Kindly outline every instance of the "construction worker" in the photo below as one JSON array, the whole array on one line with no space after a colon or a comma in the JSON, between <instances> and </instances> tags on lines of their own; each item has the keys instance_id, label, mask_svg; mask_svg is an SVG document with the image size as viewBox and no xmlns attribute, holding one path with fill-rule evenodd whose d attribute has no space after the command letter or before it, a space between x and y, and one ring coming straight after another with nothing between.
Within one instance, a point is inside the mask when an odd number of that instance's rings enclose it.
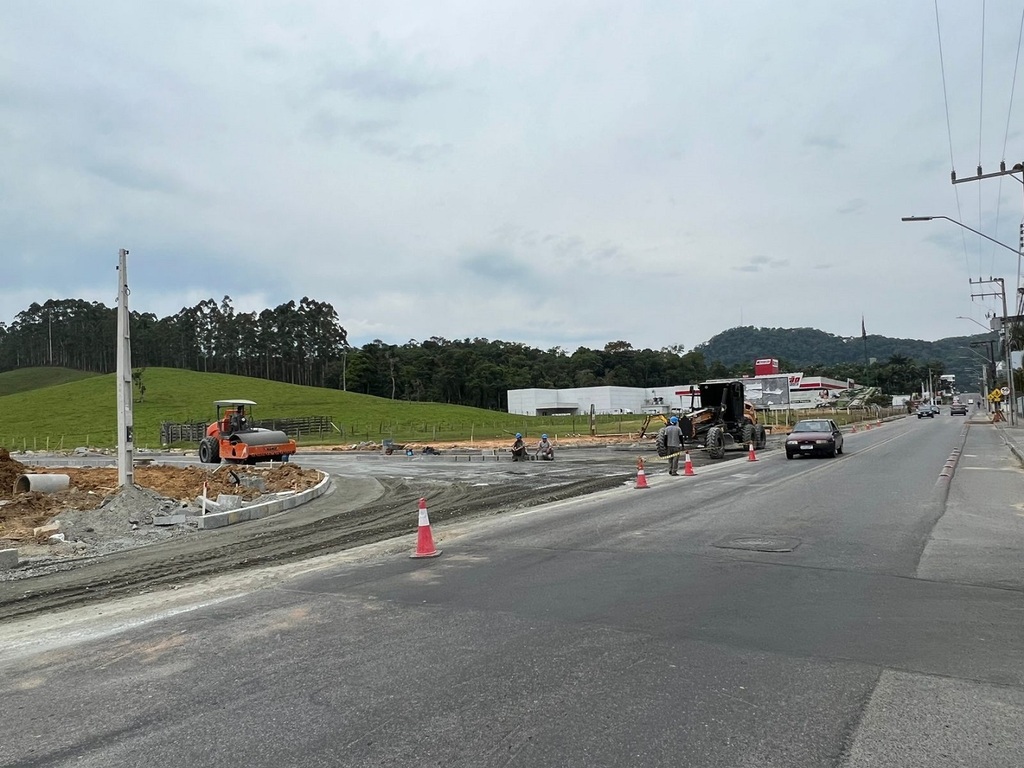
<instances>
[{"instance_id":1,"label":"construction worker","mask_svg":"<svg viewBox=\"0 0 1024 768\"><path fill-rule=\"evenodd\" d=\"M679 425L679 420L677 416L671 416L669 424L665 429L666 444L668 452L669 466L669 474L674 476L678 474L679 458L682 451L682 431Z\"/></svg>"},{"instance_id":2,"label":"construction worker","mask_svg":"<svg viewBox=\"0 0 1024 768\"><path fill-rule=\"evenodd\" d=\"M514 442L511 450L513 461L519 461L527 459L526 447L521 433L516 433Z\"/></svg>"},{"instance_id":3,"label":"construction worker","mask_svg":"<svg viewBox=\"0 0 1024 768\"><path fill-rule=\"evenodd\" d=\"M548 434L542 434L541 438L536 448L535 455L538 459L549 461L553 460L553 446L548 440Z\"/></svg>"}]
</instances>

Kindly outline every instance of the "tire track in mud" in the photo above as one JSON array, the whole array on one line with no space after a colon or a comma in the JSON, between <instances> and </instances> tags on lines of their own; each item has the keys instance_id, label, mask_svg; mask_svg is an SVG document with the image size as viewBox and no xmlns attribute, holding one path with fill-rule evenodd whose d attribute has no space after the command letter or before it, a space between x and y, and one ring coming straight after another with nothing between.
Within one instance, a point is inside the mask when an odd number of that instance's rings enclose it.
<instances>
[{"instance_id":1,"label":"tire track in mud","mask_svg":"<svg viewBox=\"0 0 1024 768\"><path fill-rule=\"evenodd\" d=\"M486 514L498 514L621 486L631 475L614 473L538 488L525 488L517 484L478 486L462 483L411 482L407 480L381 481L384 491L376 500L351 511L331 514L331 494L294 511L291 519L279 516L240 525L227 536L216 530L208 536L201 533L170 543L138 548L96 558L53 573L0 583L0 620L174 586L216 574L296 561L416 532L416 503L421 496L430 495L432 524Z\"/></svg>"}]
</instances>

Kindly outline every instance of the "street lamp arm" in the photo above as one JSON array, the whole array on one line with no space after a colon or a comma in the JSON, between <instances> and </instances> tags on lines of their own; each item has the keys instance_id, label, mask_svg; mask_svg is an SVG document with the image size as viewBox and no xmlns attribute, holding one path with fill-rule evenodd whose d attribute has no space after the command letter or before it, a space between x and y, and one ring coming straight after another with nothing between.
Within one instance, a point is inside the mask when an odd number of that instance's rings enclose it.
<instances>
[{"instance_id":1,"label":"street lamp arm","mask_svg":"<svg viewBox=\"0 0 1024 768\"><path fill-rule=\"evenodd\" d=\"M983 324L973 318L965 316L956 316L956 319L962 319L970 321L978 325L984 329L988 333L994 333L993 329L987 327Z\"/></svg>"},{"instance_id":2,"label":"street lamp arm","mask_svg":"<svg viewBox=\"0 0 1024 768\"><path fill-rule=\"evenodd\" d=\"M902 217L901 221L908 222L930 221L938 219L943 219L951 222L979 236L1016 254L1019 254L1018 249L997 240L956 220L946 216L911 216L907 217Z\"/></svg>"},{"instance_id":3,"label":"street lamp arm","mask_svg":"<svg viewBox=\"0 0 1024 768\"><path fill-rule=\"evenodd\" d=\"M993 364L990 358L984 355L969 347L960 347L960 348L971 352L983 360L988 364Z\"/></svg>"}]
</instances>

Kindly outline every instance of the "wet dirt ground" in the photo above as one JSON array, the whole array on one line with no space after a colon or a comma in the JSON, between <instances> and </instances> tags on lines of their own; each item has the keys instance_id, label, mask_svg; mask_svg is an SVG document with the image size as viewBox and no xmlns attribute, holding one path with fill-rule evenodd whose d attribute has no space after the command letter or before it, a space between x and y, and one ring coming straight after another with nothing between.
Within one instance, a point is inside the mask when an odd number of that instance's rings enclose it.
<instances>
[{"instance_id":1,"label":"wet dirt ground","mask_svg":"<svg viewBox=\"0 0 1024 768\"><path fill-rule=\"evenodd\" d=\"M592 447L585 444L559 449L555 462L512 462L508 456L488 450L446 449L438 455L384 456L379 452L309 452L296 456L291 470L324 471L332 477L332 490L321 498L280 515L212 531L182 530L177 535L146 547L141 540L102 555L42 559L0 576L0 620L143 591L174 588L184 583L225 572L301 560L415 532L418 499L427 498L432 525L468 516L498 514L634 483L639 456L648 461L648 474L665 471L649 447L623 443ZM190 465L194 457L164 457L155 477L193 478L207 469ZM701 452L692 455L696 467L709 462ZM57 472L60 456L46 461L48 470ZM733 452L726 459L746 458L743 452ZM137 471L136 481L142 484L143 473Z\"/></svg>"}]
</instances>

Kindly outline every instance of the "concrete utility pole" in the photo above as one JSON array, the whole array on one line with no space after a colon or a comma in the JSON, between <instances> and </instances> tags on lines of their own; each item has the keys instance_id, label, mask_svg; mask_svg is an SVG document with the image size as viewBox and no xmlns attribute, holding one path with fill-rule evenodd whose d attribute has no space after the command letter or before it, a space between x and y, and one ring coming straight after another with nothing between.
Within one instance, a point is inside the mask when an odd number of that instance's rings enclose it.
<instances>
[{"instance_id":1,"label":"concrete utility pole","mask_svg":"<svg viewBox=\"0 0 1024 768\"><path fill-rule=\"evenodd\" d=\"M1016 425L1016 400L1013 376L1010 332L1010 328L1007 324L1008 316L1004 278L990 278L986 280L980 279L976 280L970 279L970 285L997 283L1000 288L999 293L987 293L971 294L972 298L991 297L1001 297L1003 310L1002 319L1002 333L1009 393L1010 411L1010 425Z\"/></svg>"},{"instance_id":2,"label":"concrete utility pole","mask_svg":"<svg viewBox=\"0 0 1024 768\"><path fill-rule=\"evenodd\" d=\"M117 454L118 480L119 487L129 487L134 485L133 460L133 400L130 335L128 300L129 290L127 282L127 250L119 249L118 277L119 281L117 327L117 368L118 450Z\"/></svg>"}]
</instances>

